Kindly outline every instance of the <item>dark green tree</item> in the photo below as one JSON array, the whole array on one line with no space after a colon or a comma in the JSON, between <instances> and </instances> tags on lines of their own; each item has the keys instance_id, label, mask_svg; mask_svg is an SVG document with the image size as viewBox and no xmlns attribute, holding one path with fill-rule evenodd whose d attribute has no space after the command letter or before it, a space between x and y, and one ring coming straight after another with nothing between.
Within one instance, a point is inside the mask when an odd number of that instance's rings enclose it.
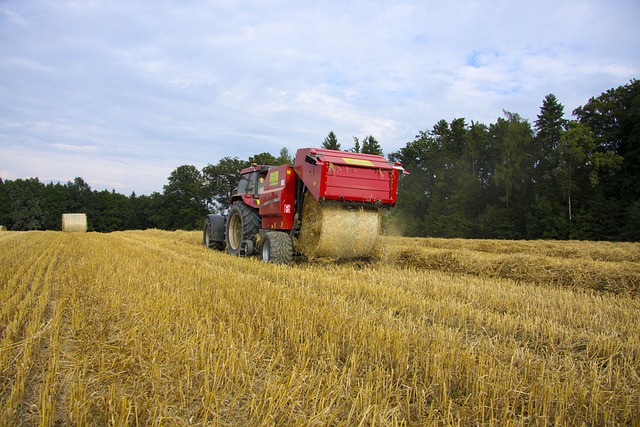
<instances>
[{"instance_id":1,"label":"dark green tree","mask_svg":"<svg viewBox=\"0 0 640 427\"><path fill-rule=\"evenodd\" d=\"M500 158L495 173L495 179L502 191L501 201L508 207L514 203L520 202L527 194L527 187L530 182L531 160L532 130L530 124L515 113L505 112L505 118L500 118L492 130L493 135L500 150Z\"/></svg>"},{"instance_id":2,"label":"dark green tree","mask_svg":"<svg viewBox=\"0 0 640 427\"><path fill-rule=\"evenodd\" d=\"M543 104L535 122L535 127L536 135L535 142L538 146L541 152L542 160L551 154L557 147L560 141L561 135L568 121L564 117L564 106L560 104L556 96L552 94L548 94L543 101Z\"/></svg>"},{"instance_id":3,"label":"dark green tree","mask_svg":"<svg viewBox=\"0 0 640 427\"><path fill-rule=\"evenodd\" d=\"M146 228L171 229L166 213L165 200L164 194L158 192L154 192L148 196L141 196L139 206L142 212L142 217L146 220L148 225ZM204 214L200 222L201 226Z\"/></svg>"},{"instance_id":4,"label":"dark green tree","mask_svg":"<svg viewBox=\"0 0 640 427\"><path fill-rule=\"evenodd\" d=\"M324 149L340 150L341 148L340 143L339 143L335 134L333 131L330 131L326 138L324 140L322 145Z\"/></svg>"},{"instance_id":5,"label":"dark green tree","mask_svg":"<svg viewBox=\"0 0 640 427\"><path fill-rule=\"evenodd\" d=\"M151 196L143 195L137 196L134 191L129 198L132 213L131 224L131 229L142 229L161 228L161 224L157 222L155 212L160 209L160 203L155 204L155 206ZM154 193L160 198L163 197L158 193Z\"/></svg>"},{"instance_id":6,"label":"dark green tree","mask_svg":"<svg viewBox=\"0 0 640 427\"><path fill-rule=\"evenodd\" d=\"M576 195L581 189L585 190L589 183L588 177L592 172L593 164L592 160L594 145L593 135L587 126L574 121L567 124L567 130L562 132L557 150L558 166L553 170L554 180L558 186L556 191L564 200L564 214L568 229L561 230L558 237L565 238L573 238L572 229L575 213L574 208Z\"/></svg>"},{"instance_id":7,"label":"dark green tree","mask_svg":"<svg viewBox=\"0 0 640 427\"><path fill-rule=\"evenodd\" d=\"M532 177L535 182L534 194L531 209L528 215L528 223L527 238L559 238L568 235L568 225L565 206L567 198L559 190L558 176L557 172L561 161L560 144L568 122L564 117L564 107L552 93L545 97L535 124L534 153Z\"/></svg>"},{"instance_id":8,"label":"dark green tree","mask_svg":"<svg viewBox=\"0 0 640 427\"><path fill-rule=\"evenodd\" d=\"M371 154L380 155L384 154L382 148L377 140L372 135L368 135L363 139L362 144L361 152L367 154Z\"/></svg>"},{"instance_id":9,"label":"dark green tree","mask_svg":"<svg viewBox=\"0 0 640 427\"><path fill-rule=\"evenodd\" d=\"M87 206L89 205L92 192L91 188L87 182L81 177L77 177L72 181L67 182L67 186L69 190L71 199L68 208L70 212L81 213L86 213Z\"/></svg>"},{"instance_id":10,"label":"dark green tree","mask_svg":"<svg viewBox=\"0 0 640 427\"><path fill-rule=\"evenodd\" d=\"M6 185L10 201L11 210L10 217L12 230L20 231L33 230L42 230L44 227L44 211L42 201L42 192L44 187L37 178L29 178L27 179L18 179L10 182Z\"/></svg>"},{"instance_id":11,"label":"dark green tree","mask_svg":"<svg viewBox=\"0 0 640 427\"><path fill-rule=\"evenodd\" d=\"M459 156L457 150L459 143L454 136L452 128L460 126L460 120L456 119L450 124L445 120L438 121L428 134L429 144L428 152L430 180L428 188L429 196L429 208L425 220L429 235L439 237L455 237L456 229L467 228L462 217L462 212L454 211L451 205L451 198L457 189L455 179L457 165ZM464 128L464 119L462 119L462 128ZM459 128L458 137L461 133Z\"/></svg>"},{"instance_id":12,"label":"dark green tree","mask_svg":"<svg viewBox=\"0 0 640 427\"><path fill-rule=\"evenodd\" d=\"M487 188L493 184L493 170L488 130L486 126L476 123L468 126L463 119L454 119L451 123L441 120L428 132L421 131L407 146L389 156L391 160L400 161L411 174L401 178L399 183L398 206L393 215L407 234L419 236L466 237L474 236L480 233L476 219L485 207Z\"/></svg>"},{"instance_id":13,"label":"dark green tree","mask_svg":"<svg viewBox=\"0 0 640 427\"><path fill-rule=\"evenodd\" d=\"M8 229L11 229L12 222L11 217L11 200L8 191L7 186L4 181L0 177L0 225L4 226Z\"/></svg>"},{"instance_id":14,"label":"dark green tree","mask_svg":"<svg viewBox=\"0 0 640 427\"><path fill-rule=\"evenodd\" d=\"M507 233L494 237L507 238L526 238L526 220L533 191L532 185L534 156L533 155L533 131L529 122L522 118L518 114L505 111L505 118L499 118L496 124L490 126L490 133L498 150L499 154L495 168L494 177L499 201L493 201L490 206L507 210L501 217L506 222L497 227Z\"/></svg>"},{"instance_id":15,"label":"dark green tree","mask_svg":"<svg viewBox=\"0 0 640 427\"><path fill-rule=\"evenodd\" d=\"M252 164L254 163L258 165L276 165L277 161L277 159L271 154L267 152L263 152L250 157L249 158L249 163Z\"/></svg>"},{"instance_id":16,"label":"dark green tree","mask_svg":"<svg viewBox=\"0 0 640 427\"><path fill-rule=\"evenodd\" d=\"M139 208L140 204L140 198L136 194L134 190L128 198L129 209L130 215L128 221L129 225L129 229L139 230L148 228L145 223L144 217L142 216Z\"/></svg>"},{"instance_id":17,"label":"dark green tree","mask_svg":"<svg viewBox=\"0 0 640 427\"><path fill-rule=\"evenodd\" d=\"M629 84L608 90L597 97L591 98L586 105L577 108L574 112L580 122L588 126L594 136L594 161L599 166L596 177L597 185L590 191L589 235L597 239L609 239L640 240L640 228L634 220L637 216L637 207L640 200L640 122L640 81L633 79Z\"/></svg>"},{"instance_id":18,"label":"dark green tree","mask_svg":"<svg viewBox=\"0 0 640 427\"><path fill-rule=\"evenodd\" d=\"M392 217L389 229L393 232L408 236L425 236L429 234L425 222L426 214L429 206L431 177L428 166L430 152L429 147L430 143L429 134L421 130L413 141L409 142L401 149L388 155L390 160L401 162L403 167L411 173L400 177L398 185L398 192L396 209L391 212Z\"/></svg>"},{"instance_id":19,"label":"dark green tree","mask_svg":"<svg viewBox=\"0 0 640 427\"><path fill-rule=\"evenodd\" d=\"M276 159L274 164L277 166L281 165L288 164L292 165L294 160L290 154L288 149L284 146L280 151L279 155Z\"/></svg>"},{"instance_id":20,"label":"dark green tree","mask_svg":"<svg viewBox=\"0 0 640 427\"><path fill-rule=\"evenodd\" d=\"M354 147L349 150L350 151L354 153L360 153L361 151L361 145L359 139L355 136L353 136L354 143Z\"/></svg>"},{"instance_id":21,"label":"dark green tree","mask_svg":"<svg viewBox=\"0 0 640 427\"><path fill-rule=\"evenodd\" d=\"M483 191L481 180L475 175L476 167L480 162L482 140L487 138L480 138L479 143L475 144L471 135L480 136L479 131L487 129L474 125L473 133L464 118L458 118L449 123L443 120L437 123L430 133L432 140L431 154L432 158L430 170L433 174L430 206L427 218L427 225L431 230L431 234L440 237L459 237L472 236L476 234L476 228L475 219L482 209Z\"/></svg>"},{"instance_id":22,"label":"dark green tree","mask_svg":"<svg viewBox=\"0 0 640 427\"><path fill-rule=\"evenodd\" d=\"M51 182L44 187L42 196L45 214L43 228L47 230L61 230L61 218L63 213L67 213L78 212L77 203L74 203L72 191L69 184L55 183ZM72 206L77 209L71 209Z\"/></svg>"},{"instance_id":23,"label":"dark green tree","mask_svg":"<svg viewBox=\"0 0 640 427\"><path fill-rule=\"evenodd\" d=\"M182 165L177 168L171 173L165 186L162 201L162 211L164 218L162 225L164 229L177 230L175 229L196 230L201 228L202 220L205 216L207 211L206 206L206 191L205 182L201 172L195 166L189 165Z\"/></svg>"},{"instance_id":24,"label":"dark green tree","mask_svg":"<svg viewBox=\"0 0 640 427\"><path fill-rule=\"evenodd\" d=\"M489 193L495 185L492 179L497 161L498 156L498 152L489 133L489 128L484 124L472 121L465 138L465 147L463 154L464 167L469 171L480 184L483 192ZM482 197L489 197L485 195Z\"/></svg>"},{"instance_id":25,"label":"dark green tree","mask_svg":"<svg viewBox=\"0 0 640 427\"><path fill-rule=\"evenodd\" d=\"M106 232L119 231L138 228L135 223L135 214L132 210L132 206L129 198L114 191L103 190L93 192L92 202L88 209L87 218L91 229L100 232Z\"/></svg>"}]
</instances>

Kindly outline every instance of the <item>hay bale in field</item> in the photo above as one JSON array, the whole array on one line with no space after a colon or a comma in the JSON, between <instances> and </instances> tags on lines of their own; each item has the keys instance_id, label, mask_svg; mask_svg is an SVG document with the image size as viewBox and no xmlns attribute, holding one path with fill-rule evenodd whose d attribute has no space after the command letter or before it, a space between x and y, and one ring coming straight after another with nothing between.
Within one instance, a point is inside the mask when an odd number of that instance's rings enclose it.
<instances>
[{"instance_id":1,"label":"hay bale in field","mask_svg":"<svg viewBox=\"0 0 640 427\"><path fill-rule=\"evenodd\" d=\"M517 281L589 289L606 292L640 295L640 267L638 263L628 261L614 262L575 258L552 257L527 253L492 253L463 249L445 249L421 246L419 241L405 240L397 240L388 256L389 261L408 268L416 269L435 270Z\"/></svg>"},{"instance_id":2,"label":"hay bale in field","mask_svg":"<svg viewBox=\"0 0 640 427\"><path fill-rule=\"evenodd\" d=\"M375 255L378 246L379 229L380 223L378 210L369 210L362 208L350 208L337 204L321 205L308 191L305 195L302 218L302 224L298 241L298 249L304 254L310 258L354 259L371 257Z\"/></svg>"},{"instance_id":3,"label":"hay bale in field","mask_svg":"<svg viewBox=\"0 0 640 427\"><path fill-rule=\"evenodd\" d=\"M7 231L7 229L4 225L0 225L0 231Z\"/></svg>"},{"instance_id":4,"label":"hay bale in field","mask_svg":"<svg viewBox=\"0 0 640 427\"><path fill-rule=\"evenodd\" d=\"M82 213L68 213L62 215L62 232L87 232L87 219L86 214Z\"/></svg>"}]
</instances>

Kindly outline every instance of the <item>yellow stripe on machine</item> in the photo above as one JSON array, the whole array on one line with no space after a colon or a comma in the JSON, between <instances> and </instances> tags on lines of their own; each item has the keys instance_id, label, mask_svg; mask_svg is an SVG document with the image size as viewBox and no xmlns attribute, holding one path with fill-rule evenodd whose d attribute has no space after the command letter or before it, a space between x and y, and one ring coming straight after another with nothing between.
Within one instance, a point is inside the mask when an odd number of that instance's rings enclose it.
<instances>
[{"instance_id":1,"label":"yellow stripe on machine","mask_svg":"<svg viewBox=\"0 0 640 427\"><path fill-rule=\"evenodd\" d=\"M371 161L362 159L344 158L341 159L347 164L351 165L368 166L374 166L374 165Z\"/></svg>"}]
</instances>

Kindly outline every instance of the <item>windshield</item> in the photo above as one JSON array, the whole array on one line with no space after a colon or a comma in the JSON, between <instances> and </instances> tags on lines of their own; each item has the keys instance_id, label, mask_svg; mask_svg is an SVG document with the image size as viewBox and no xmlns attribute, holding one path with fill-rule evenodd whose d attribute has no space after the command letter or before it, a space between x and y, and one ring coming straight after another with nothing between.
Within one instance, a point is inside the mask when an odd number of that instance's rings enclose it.
<instances>
[{"instance_id":1,"label":"windshield","mask_svg":"<svg viewBox=\"0 0 640 427\"><path fill-rule=\"evenodd\" d=\"M260 173L257 171L245 174L240 176L240 180L238 184L236 194L251 194L256 195L263 192L264 188L264 184L267 171ZM257 192L256 189L256 181L258 181L257 184Z\"/></svg>"}]
</instances>

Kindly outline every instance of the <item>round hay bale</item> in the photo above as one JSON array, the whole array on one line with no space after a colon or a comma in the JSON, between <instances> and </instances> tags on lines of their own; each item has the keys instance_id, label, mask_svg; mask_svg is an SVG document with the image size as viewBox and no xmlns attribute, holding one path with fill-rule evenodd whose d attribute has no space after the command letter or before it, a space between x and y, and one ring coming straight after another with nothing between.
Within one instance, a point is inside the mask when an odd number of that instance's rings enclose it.
<instances>
[{"instance_id":1,"label":"round hay bale","mask_svg":"<svg viewBox=\"0 0 640 427\"><path fill-rule=\"evenodd\" d=\"M87 219L86 214L82 213L68 213L62 215L62 232L87 232Z\"/></svg>"},{"instance_id":2,"label":"round hay bale","mask_svg":"<svg viewBox=\"0 0 640 427\"><path fill-rule=\"evenodd\" d=\"M7 231L7 230L6 226L2 225L0 225L0 231Z\"/></svg>"},{"instance_id":3,"label":"round hay bale","mask_svg":"<svg viewBox=\"0 0 640 427\"><path fill-rule=\"evenodd\" d=\"M308 191L304 197L301 229L298 239L298 249L305 255L310 258L354 259L371 257L375 255L378 244L380 221L380 212L375 209L351 208L338 204L321 205Z\"/></svg>"}]
</instances>

